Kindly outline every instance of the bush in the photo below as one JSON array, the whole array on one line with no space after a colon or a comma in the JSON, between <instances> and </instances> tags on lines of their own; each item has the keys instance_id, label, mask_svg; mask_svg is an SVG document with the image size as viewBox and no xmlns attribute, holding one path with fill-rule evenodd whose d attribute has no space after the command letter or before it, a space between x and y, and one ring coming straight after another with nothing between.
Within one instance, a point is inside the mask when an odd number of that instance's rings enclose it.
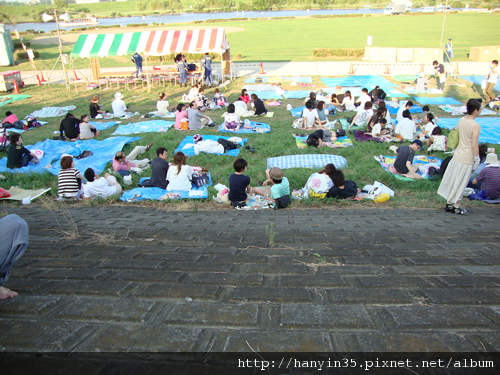
<instances>
[{"instance_id":1,"label":"bush","mask_svg":"<svg viewBox=\"0 0 500 375\"><path fill-rule=\"evenodd\" d=\"M371 17L371 14L328 14L326 15L311 15L312 18L341 18L360 17Z\"/></svg>"},{"instance_id":2,"label":"bush","mask_svg":"<svg viewBox=\"0 0 500 375\"><path fill-rule=\"evenodd\" d=\"M127 24L127 27L141 27L148 26L148 24L146 23L134 23L132 24Z\"/></svg>"},{"instance_id":3,"label":"bush","mask_svg":"<svg viewBox=\"0 0 500 375\"><path fill-rule=\"evenodd\" d=\"M339 57L356 58L360 58L364 56L364 49L339 48L335 49L336 48L314 48L313 51L313 56L318 57Z\"/></svg>"},{"instance_id":4,"label":"bush","mask_svg":"<svg viewBox=\"0 0 500 375\"><path fill-rule=\"evenodd\" d=\"M106 25L96 26L96 28L100 29L115 28L119 28L120 26L121 25L116 25L117 24L113 25Z\"/></svg>"},{"instance_id":5,"label":"bush","mask_svg":"<svg viewBox=\"0 0 500 375\"><path fill-rule=\"evenodd\" d=\"M15 60L28 60L29 58L27 52L23 51L17 51L15 55ZM34 57L34 58L38 58L40 55L41 54L37 51L33 51Z\"/></svg>"},{"instance_id":6,"label":"bush","mask_svg":"<svg viewBox=\"0 0 500 375\"><path fill-rule=\"evenodd\" d=\"M295 17L293 16L290 16L286 17L271 17L271 19L295 19Z\"/></svg>"},{"instance_id":7,"label":"bush","mask_svg":"<svg viewBox=\"0 0 500 375\"><path fill-rule=\"evenodd\" d=\"M13 45L15 50L19 50L23 49L21 41L13 41ZM32 44L28 41L27 41L23 44L27 47L28 47Z\"/></svg>"}]
</instances>

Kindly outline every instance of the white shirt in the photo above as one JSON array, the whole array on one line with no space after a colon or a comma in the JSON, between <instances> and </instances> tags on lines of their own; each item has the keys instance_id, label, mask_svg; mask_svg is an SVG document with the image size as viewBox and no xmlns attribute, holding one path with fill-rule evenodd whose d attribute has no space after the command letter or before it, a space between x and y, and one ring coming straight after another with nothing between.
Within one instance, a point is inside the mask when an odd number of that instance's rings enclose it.
<instances>
[{"instance_id":1,"label":"white shirt","mask_svg":"<svg viewBox=\"0 0 500 375\"><path fill-rule=\"evenodd\" d=\"M314 126L316 121L319 117L316 109L313 109L311 112L309 109L305 108L306 109L303 109L301 116L304 118L305 124L306 127L309 128Z\"/></svg>"},{"instance_id":2,"label":"white shirt","mask_svg":"<svg viewBox=\"0 0 500 375\"><path fill-rule=\"evenodd\" d=\"M84 198L93 198L97 197L106 198L116 194L116 186L108 186L108 182L105 177L101 177L96 179L92 182L88 182L83 185Z\"/></svg>"},{"instance_id":3,"label":"white shirt","mask_svg":"<svg viewBox=\"0 0 500 375\"><path fill-rule=\"evenodd\" d=\"M359 97L357 102L360 102L360 106L358 107L364 108L366 102L370 102L371 101L371 97L367 94L361 94L361 96Z\"/></svg>"},{"instance_id":4,"label":"white shirt","mask_svg":"<svg viewBox=\"0 0 500 375\"><path fill-rule=\"evenodd\" d=\"M168 170L166 178L169 182L167 188L168 191L187 191L191 189L192 185L191 179L194 172L192 168L187 165L183 165L179 174L177 174L178 168L177 166L171 166Z\"/></svg>"},{"instance_id":5,"label":"white shirt","mask_svg":"<svg viewBox=\"0 0 500 375\"><path fill-rule=\"evenodd\" d=\"M157 104L157 111L163 114L165 114L169 113L168 106L169 106L169 102L165 100L161 101L158 101Z\"/></svg>"},{"instance_id":6,"label":"white shirt","mask_svg":"<svg viewBox=\"0 0 500 375\"><path fill-rule=\"evenodd\" d=\"M373 110L371 109L366 110L359 107L358 113L357 116L355 123L356 126L363 126L367 125L368 121L373 115Z\"/></svg>"},{"instance_id":7,"label":"white shirt","mask_svg":"<svg viewBox=\"0 0 500 375\"><path fill-rule=\"evenodd\" d=\"M124 101L120 99L115 99L112 103L112 109L115 117L121 117L125 116L127 107L126 106Z\"/></svg>"},{"instance_id":8,"label":"white shirt","mask_svg":"<svg viewBox=\"0 0 500 375\"><path fill-rule=\"evenodd\" d=\"M498 66L494 69L492 67L491 71L488 76L487 82L492 83L496 83L498 79L498 75L499 71Z\"/></svg>"},{"instance_id":9,"label":"white shirt","mask_svg":"<svg viewBox=\"0 0 500 375\"><path fill-rule=\"evenodd\" d=\"M344 105L347 111L353 110L355 108L354 103L354 97L350 97L352 98L350 100L349 97L345 96L341 104ZM363 107L364 109L364 106Z\"/></svg>"},{"instance_id":10,"label":"white shirt","mask_svg":"<svg viewBox=\"0 0 500 375\"><path fill-rule=\"evenodd\" d=\"M403 116L402 114L405 109L406 111L406 105L402 105L399 109L397 113L397 114L396 118L398 123L403 120Z\"/></svg>"},{"instance_id":11,"label":"white shirt","mask_svg":"<svg viewBox=\"0 0 500 375\"><path fill-rule=\"evenodd\" d=\"M372 137L380 137L381 129L381 125L382 124L378 123L373 126L373 128L371 134Z\"/></svg>"},{"instance_id":12,"label":"white shirt","mask_svg":"<svg viewBox=\"0 0 500 375\"><path fill-rule=\"evenodd\" d=\"M96 129L96 126L92 124L83 122L79 124L80 131L79 138L82 140L90 139L94 138L94 133L89 129Z\"/></svg>"},{"instance_id":13,"label":"white shirt","mask_svg":"<svg viewBox=\"0 0 500 375\"><path fill-rule=\"evenodd\" d=\"M197 155L201 152L212 153L223 154L224 152L224 147L216 141L210 140L206 140L199 142L194 146L195 154L196 155Z\"/></svg>"},{"instance_id":14,"label":"white shirt","mask_svg":"<svg viewBox=\"0 0 500 375\"><path fill-rule=\"evenodd\" d=\"M395 132L403 137L404 140L413 140L414 138L414 134L416 131L416 127L415 123L411 120L407 118L403 118L403 120L402 120L397 124Z\"/></svg>"},{"instance_id":15,"label":"white shirt","mask_svg":"<svg viewBox=\"0 0 500 375\"><path fill-rule=\"evenodd\" d=\"M427 135L431 135L433 130L437 125L433 124L433 122L429 121L425 126L424 131L425 131Z\"/></svg>"},{"instance_id":16,"label":"white shirt","mask_svg":"<svg viewBox=\"0 0 500 375\"><path fill-rule=\"evenodd\" d=\"M240 125L241 121L239 115L235 113L224 113L225 123L227 123L236 122L237 125Z\"/></svg>"}]
</instances>

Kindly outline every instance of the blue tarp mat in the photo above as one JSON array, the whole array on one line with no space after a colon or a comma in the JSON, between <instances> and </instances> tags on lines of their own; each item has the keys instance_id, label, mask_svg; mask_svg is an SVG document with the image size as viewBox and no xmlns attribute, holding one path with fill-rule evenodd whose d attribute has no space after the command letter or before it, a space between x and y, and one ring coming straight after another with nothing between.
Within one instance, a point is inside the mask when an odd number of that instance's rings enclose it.
<instances>
[{"instance_id":1,"label":"blue tarp mat","mask_svg":"<svg viewBox=\"0 0 500 375\"><path fill-rule=\"evenodd\" d=\"M472 82L476 84L481 85L483 80L487 77L485 76L461 76L459 77L463 79ZM495 90L500 91L500 80L495 84L494 89Z\"/></svg>"},{"instance_id":2,"label":"blue tarp mat","mask_svg":"<svg viewBox=\"0 0 500 375\"><path fill-rule=\"evenodd\" d=\"M396 115L400 107L396 108L392 106L392 102L386 100L386 105L391 115ZM409 112L413 114L416 113L421 113L423 112L421 107L415 104L410 108Z\"/></svg>"},{"instance_id":3,"label":"blue tarp mat","mask_svg":"<svg viewBox=\"0 0 500 375\"><path fill-rule=\"evenodd\" d=\"M270 84L255 84L251 85L245 85L242 87L248 91L276 91L277 86L274 86Z\"/></svg>"},{"instance_id":4,"label":"blue tarp mat","mask_svg":"<svg viewBox=\"0 0 500 375\"><path fill-rule=\"evenodd\" d=\"M386 91L391 88L397 87L397 85L380 76L370 75L358 76L348 76L336 78L321 78L321 80L326 86L330 87L334 87L338 85L343 86L364 87L368 89L369 91L378 85L379 86Z\"/></svg>"},{"instance_id":5,"label":"blue tarp mat","mask_svg":"<svg viewBox=\"0 0 500 375\"><path fill-rule=\"evenodd\" d=\"M104 130L109 128L115 125L117 125L117 122L113 121L107 122L97 122L89 121L89 123L95 125L97 130Z\"/></svg>"},{"instance_id":6,"label":"blue tarp mat","mask_svg":"<svg viewBox=\"0 0 500 375\"><path fill-rule=\"evenodd\" d=\"M479 143L491 143L496 144L500 143L500 117L494 117L492 118L476 118L476 122L481 126L481 130L479 138ZM444 118L440 117L437 123L440 127L450 129L454 128L457 124L459 120L458 118Z\"/></svg>"},{"instance_id":7,"label":"blue tarp mat","mask_svg":"<svg viewBox=\"0 0 500 375\"><path fill-rule=\"evenodd\" d=\"M206 185L199 188L195 188L191 190L203 191L203 195L190 197L189 195L189 191L168 191L165 189L155 187L151 188L135 188L131 190L124 191L120 199L122 201L126 201L129 199L133 199L133 201L150 200L159 200L161 196L167 193L176 193L180 194L181 199L208 199L208 189L207 185Z\"/></svg>"},{"instance_id":8,"label":"blue tarp mat","mask_svg":"<svg viewBox=\"0 0 500 375\"><path fill-rule=\"evenodd\" d=\"M334 164L337 169L343 169L347 167L347 161L343 156L328 154L300 154L298 155L292 155L275 157L267 159L267 168L278 167L282 169L299 168L322 168L330 163Z\"/></svg>"},{"instance_id":9,"label":"blue tarp mat","mask_svg":"<svg viewBox=\"0 0 500 375\"><path fill-rule=\"evenodd\" d=\"M361 87L342 87L342 88L344 92L349 91L350 91L352 96L357 97L359 97L361 93ZM321 88L323 91L330 95L336 92L336 88L334 87L327 87L325 88Z\"/></svg>"},{"instance_id":10,"label":"blue tarp mat","mask_svg":"<svg viewBox=\"0 0 500 375\"><path fill-rule=\"evenodd\" d=\"M99 141L94 139L90 140L70 142L51 140L47 140L31 145L25 147L29 149L38 149L43 151L44 155L39 164L34 164L30 163L27 167L12 170L6 167L7 157L0 159L0 172L8 171L14 173L40 173L47 171L56 176L60 169L60 156L65 153L75 156L79 155L84 151L88 150L93 152L93 155L81 160L75 159L75 167L83 174L86 169L90 167L97 173L101 173L105 168L107 163L111 162L116 153L121 150L125 144L142 139L139 137L112 137ZM44 167L51 165L48 169Z\"/></svg>"},{"instance_id":11,"label":"blue tarp mat","mask_svg":"<svg viewBox=\"0 0 500 375\"><path fill-rule=\"evenodd\" d=\"M186 157L195 156L193 136L187 136L179 145L175 150L174 153L179 152L179 151L184 153ZM228 137L211 135L202 135L204 140L208 140L207 139L215 141L220 138L227 140L232 137ZM231 150L223 154L213 154L216 155L221 155L238 156L240 149L234 149L236 150ZM242 146L249 139L244 138L240 144ZM193 144L193 147L185 148L184 147L189 144Z\"/></svg>"},{"instance_id":12,"label":"blue tarp mat","mask_svg":"<svg viewBox=\"0 0 500 375\"><path fill-rule=\"evenodd\" d=\"M252 78L247 78L245 81L245 83L255 83L256 77L250 77ZM266 83L267 82L267 78L265 77L261 77L262 79L262 83Z\"/></svg>"},{"instance_id":13,"label":"blue tarp mat","mask_svg":"<svg viewBox=\"0 0 500 375\"><path fill-rule=\"evenodd\" d=\"M158 120L152 120L150 121L146 121L134 123L123 125L119 125L117 129L111 135L124 135L144 133L153 132L165 132L176 123L172 121Z\"/></svg>"},{"instance_id":14,"label":"blue tarp mat","mask_svg":"<svg viewBox=\"0 0 500 375\"><path fill-rule=\"evenodd\" d=\"M285 91L284 95L285 99L299 98L298 99L309 97L309 95L311 91L305 90L296 90L294 91Z\"/></svg>"},{"instance_id":15,"label":"blue tarp mat","mask_svg":"<svg viewBox=\"0 0 500 375\"><path fill-rule=\"evenodd\" d=\"M423 155L416 155L414 158L413 164L421 166L422 165L427 165L431 166L440 167L442 162L442 160L436 157L430 157ZM378 161L383 169L397 179L403 181L416 181L418 180L396 174L392 173L388 170L390 164L394 164L396 157L394 156L385 156L383 161ZM419 169L416 173L425 179L434 179L437 177L429 177L426 173L422 173Z\"/></svg>"},{"instance_id":16,"label":"blue tarp mat","mask_svg":"<svg viewBox=\"0 0 500 375\"><path fill-rule=\"evenodd\" d=\"M251 95L251 94L255 94L261 99L283 99L283 97L282 96L277 94L276 91L257 91L248 90L248 94Z\"/></svg>"},{"instance_id":17,"label":"blue tarp mat","mask_svg":"<svg viewBox=\"0 0 500 375\"><path fill-rule=\"evenodd\" d=\"M247 129L241 128L236 132L228 130L224 130L223 128L224 124L221 124L218 129L218 132L225 132L237 134L244 133L250 133L261 134L261 133L254 130L254 129L259 128L264 129L266 134L267 133L271 131L270 127L268 124L251 121L250 122L250 123L252 127L251 129Z\"/></svg>"},{"instance_id":18,"label":"blue tarp mat","mask_svg":"<svg viewBox=\"0 0 500 375\"><path fill-rule=\"evenodd\" d=\"M457 100L451 97L414 97L414 99L423 105L461 105L461 103Z\"/></svg>"},{"instance_id":19,"label":"blue tarp mat","mask_svg":"<svg viewBox=\"0 0 500 375\"><path fill-rule=\"evenodd\" d=\"M299 107L294 108L291 110L290 111L293 117L301 117L302 111L307 107L303 106L301 106Z\"/></svg>"}]
</instances>

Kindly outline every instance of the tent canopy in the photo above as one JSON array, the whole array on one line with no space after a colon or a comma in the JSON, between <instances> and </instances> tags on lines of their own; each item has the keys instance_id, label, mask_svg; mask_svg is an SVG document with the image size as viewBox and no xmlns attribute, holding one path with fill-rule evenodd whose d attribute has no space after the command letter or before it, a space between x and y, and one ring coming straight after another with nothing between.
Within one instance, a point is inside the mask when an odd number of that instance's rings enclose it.
<instances>
[{"instance_id":1,"label":"tent canopy","mask_svg":"<svg viewBox=\"0 0 500 375\"><path fill-rule=\"evenodd\" d=\"M162 30L112 34L90 34L80 35L71 53L71 57L97 57L120 56L131 54L137 52L146 56L162 56L174 53L203 53L212 52L221 54L225 52L229 47L224 28L214 29L176 30Z\"/></svg>"}]
</instances>

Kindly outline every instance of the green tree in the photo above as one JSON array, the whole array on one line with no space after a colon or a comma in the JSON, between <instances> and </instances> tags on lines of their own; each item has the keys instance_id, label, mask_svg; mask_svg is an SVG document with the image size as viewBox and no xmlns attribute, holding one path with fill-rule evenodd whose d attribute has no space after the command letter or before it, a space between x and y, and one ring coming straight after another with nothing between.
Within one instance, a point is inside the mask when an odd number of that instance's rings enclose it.
<instances>
[{"instance_id":1,"label":"green tree","mask_svg":"<svg viewBox=\"0 0 500 375\"><path fill-rule=\"evenodd\" d=\"M54 0L54 5L56 9L60 9L66 7L67 7L67 5L65 1L66 0Z\"/></svg>"}]
</instances>

